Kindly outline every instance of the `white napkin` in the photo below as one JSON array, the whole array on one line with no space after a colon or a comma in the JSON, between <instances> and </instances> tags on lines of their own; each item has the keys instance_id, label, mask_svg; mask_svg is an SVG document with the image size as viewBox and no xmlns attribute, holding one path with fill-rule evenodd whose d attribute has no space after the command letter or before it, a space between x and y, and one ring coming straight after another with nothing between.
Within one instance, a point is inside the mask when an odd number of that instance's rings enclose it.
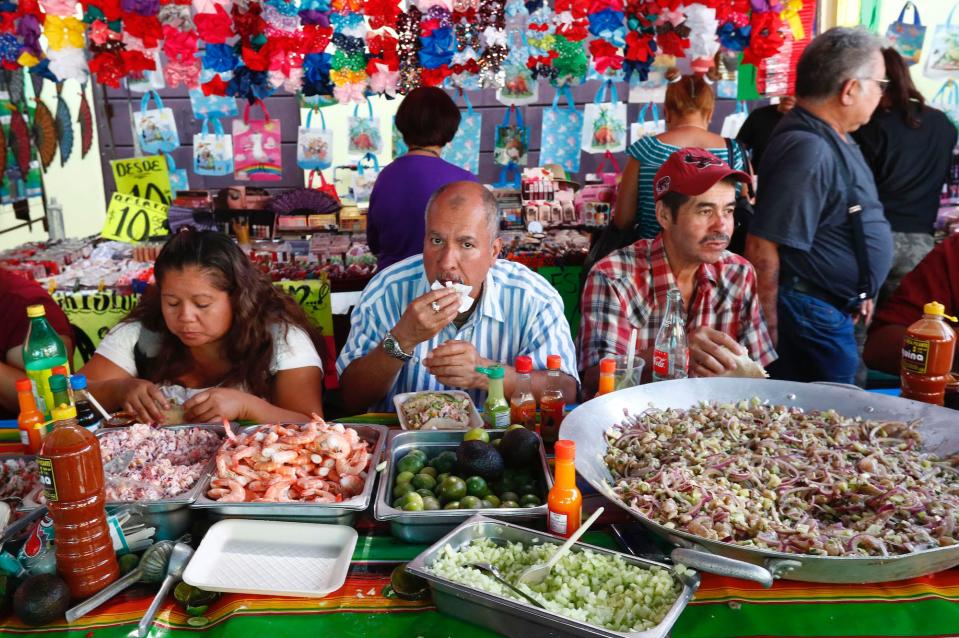
<instances>
[{"instance_id":1,"label":"white napkin","mask_svg":"<svg viewBox=\"0 0 959 638\"><path fill-rule=\"evenodd\" d=\"M473 288L468 285L448 281L442 284L437 279L431 286L431 290L438 290L444 287L453 289L460 295L460 303L458 311L461 314L467 312L472 306L474 300L469 296Z\"/></svg>"}]
</instances>

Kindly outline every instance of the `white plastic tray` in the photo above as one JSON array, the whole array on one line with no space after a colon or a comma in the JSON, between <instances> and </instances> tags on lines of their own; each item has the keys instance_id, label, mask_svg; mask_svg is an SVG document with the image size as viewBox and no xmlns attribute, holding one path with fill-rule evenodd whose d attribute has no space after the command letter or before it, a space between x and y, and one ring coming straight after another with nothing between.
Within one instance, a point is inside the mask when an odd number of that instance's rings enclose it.
<instances>
[{"instance_id":1,"label":"white plastic tray","mask_svg":"<svg viewBox=\"0 0 959 638\"><path fill-rule=\"evenodd\" d=\"M193 586L212 591L289 596L322 597L340 588L345 581L358 536L354 528L337 525L232 519L216 522L208 531L183 575L183 580Z\"/></svg>"},{"instance_id":2,"label":"white plastic tray","mask_svg":"<svg viewBox=\"0 0 959 638\"><path fill-rule=\"evenodd\" d=\"M469 394L460 390L444 390L440 391L431 391L403 393L395 395L393 400L399 422L402 430L415 430L409 426L403 410L403 406L407 400L421 394L434 394L443 393L465 397L469 402L469 423L464 425L450 419L434 418L424 424L420 431L429 430L463 430L486 427Z\"/></svg>"}]
</instances>

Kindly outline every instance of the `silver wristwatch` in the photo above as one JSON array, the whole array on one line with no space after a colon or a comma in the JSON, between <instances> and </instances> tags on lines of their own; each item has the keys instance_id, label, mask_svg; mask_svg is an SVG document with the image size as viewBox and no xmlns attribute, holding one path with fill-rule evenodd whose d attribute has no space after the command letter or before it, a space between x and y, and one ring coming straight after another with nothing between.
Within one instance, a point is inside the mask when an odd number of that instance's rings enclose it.
<instances>
[{"instance_id":1,"label":"silver wristwatch","mask_svg":"<svg viewBox=\"0 0 959 638\"><path fill-rule=\"evenodd\" d=\"M414 355L404 352L401 348L397 339L392 333L388 332L382 343L384 351L391 357L406 362L412 359Z\"/></svg>"}]
</instances>

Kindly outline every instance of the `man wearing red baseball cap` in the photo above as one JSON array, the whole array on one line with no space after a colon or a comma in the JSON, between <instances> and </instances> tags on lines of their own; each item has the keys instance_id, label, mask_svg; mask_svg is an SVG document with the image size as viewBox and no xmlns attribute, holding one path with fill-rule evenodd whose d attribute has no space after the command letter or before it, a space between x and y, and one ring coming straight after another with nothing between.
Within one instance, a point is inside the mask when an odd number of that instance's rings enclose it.
<instances>
[{"instance_id":1,"label":"man wearing red baseball cap","mask_svg":"<svg viewBox=\"0 0 959 638\"><path fill-rule=\"evenodd\" d=\"M653 345L666 311L666 295L671 288L679 288L683 301L689 345L688 373L697 376L712 376L732 373L739 366L738 356L745 354L765 367L776 358L758 300L755 271L748 261L726 250L733 230L735 201L738 184L750 179L746 173L733 169L711 153L699 148L683 148L673 153L656 173L653 183L656 214L663 231L655 238L642 240L614 252L594 265L587 278L581 303L580 360L584 391L595 389L599 361L604 357L626 354L632 328L638 330L637 353L645 359L644 377L650 376Z\"/></svg>"}]
</instances>

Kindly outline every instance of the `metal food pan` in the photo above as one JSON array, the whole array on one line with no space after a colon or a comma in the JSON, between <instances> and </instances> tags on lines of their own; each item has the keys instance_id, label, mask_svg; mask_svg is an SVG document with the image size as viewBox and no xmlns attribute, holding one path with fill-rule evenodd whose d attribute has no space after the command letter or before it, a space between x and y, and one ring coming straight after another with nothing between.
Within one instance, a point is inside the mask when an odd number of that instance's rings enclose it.
<instances>
[{"instance_id":1,"label":"metal food pan","mask_svg":"<svg viewBox=\"0 0 959 638\"><path fill-rule=\"evenodd\" d=\"M486 516L512 521L545 520L548 508L545 503L534 508L491 508L481 509L435 510L410 512L392 507L391 489L397 473L395 468L399 459L413 449L422 449L430 457L444 450L454 450L463 441L466 431L420 430L392 431L386 455L389 465L380 482L374 506L374 516L378 520L391 522L391 535L407 542L416 543L432 542L448 533L472 515L480 513ZM550 490L553 482L542 441L540 441L540 467L543 473L545 491ZM506 430L490 430L489 434L494 438L503 435Z\"/></svg>"},{"instance_id":2,"label":"metal food pan","mask_svg":"<svg viewBox=\"0 0 959 638\"><path fill-rule=\"evenodd\" d=\"M191 508L207 510L217 518L238 518L323 523L330 524L351 525L357 513L367 509L372 498L376 472L375 468L385 448L388 430L386 426L371 424L343 424L345 428L356 430L360 438L371 444L371 456L370 467L361 494L343 502L334 504L318 503L255 503L251 502L237 503L221 503L205 496L212 477L212 472L202 481L195 501L191 504ZM262 426L256 425L245 428L240 431L244 433Z\"/></svg>"},{"instance_id":3,"label":"metal food pan","mask_svg":"<svg viewBox=\"0 0 959 638\"><path fill-rule=\"evenodd\" d=\"M207 483L214 464L214 458L210 457L204 470L196 482L189 490L168 499L133 501L109 501L105 504L110 513L121 507L133 507L141 513L144 522L147 526L156 528L156 540L173 540L189 530L191 523L189 507L200 495L203 485ZM212 431L223 437L224 429L222 425L210 424L182 424L170 426L164 426L160 429L178 430L196 428ZM99 440L111 432L116 432L120 428L101 428L95 434Z\"/></svg>"},{"instance_id":4,"label":"metal food pan","mask_svg":"<svg viewBox=\"0 0 959 638\"><path fill-rule=\"evenodd\" d=\"M673 605L659 624L645 631L624 633L585 623L525 603L451 581L433 573L428 569L447 545L456 551L476 539L487 538L497 543L519 542L525 545L544 543L561 544L564 540L545 533L536 531L477 515L472 517L427 549L407 565L407 571L427 580L430 584L437 609L444 613L487 628L506 636L520 638L557 638L561 636L572 636L616 638L666 638L670 630L698 588L700 580L698 574L691 572L683 575L673 574L683 588ZM671 570L670 566L661 563L582 543L574 543L572 552L588 549L597 553L620 556L627 563L643 568L655 567Z\"/></svg>"},{"instance_id":5,"label":"metal food pan","mask_svg":"<svg viewBox=\"0 0 959 638\"><path fill-rule=\"evenodd\" d=\"M22 460L26 461L35 460L36 456L31 454L0 454L0 464L8 460ZM18 499L20 504L17 506L16 511L23 512L27 512L32 511L40 505L25 505L22 500L17 497L11 497L11 499L16 498Z\"/></svg>"}]
</instances>

